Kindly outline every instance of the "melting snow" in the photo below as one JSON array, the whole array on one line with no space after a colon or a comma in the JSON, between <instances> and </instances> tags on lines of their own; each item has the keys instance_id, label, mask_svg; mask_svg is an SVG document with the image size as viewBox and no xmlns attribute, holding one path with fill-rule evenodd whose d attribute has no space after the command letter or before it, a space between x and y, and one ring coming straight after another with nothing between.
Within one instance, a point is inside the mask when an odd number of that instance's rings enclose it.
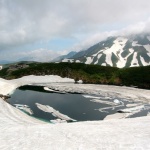
<instances>
[{"instance_id":1,"label":"melting snow","mask_svg":"<svg viewBox=\"0 0 150 150\"><path fill-rule=\"evenodd\" d=\"M76 63L80 63L80 60L76 60Z\"/></svg>"},{"instance_id":2,"label":"melting snow","mask_svg":"<svg viewBox=\"0 0 150 150\"><path fill-rule=\"evenodd\" d=\"M86 64L91 64L93 60L93 58L89 57L85 58L87 59L85 63Z\"/></svg>"},{"instance_id":3,"label":"melting snow","mask_svg":"<svg viewBox=\"0 0 150 150\"><path fill-rule=\"evenodd\" d=\"M24 111L29 114L32 115L33 113L33 112L29 106L20 104L14 104L16 107L17 108Z\"/></svg>"},{"instance_id":4,"label":"melting snow","mask_svg":"<svg viewBox=\"0 0 150 150\"><path fill-rule=\"evenodd\" d=\"M101 66L106 66L106 63L102 63Z\"/></svg>"},{"instance_id":5,"label":"melting snow","mask_svg":"<svg viewBox=\"0 0 150 150\"><path fill-rule=\"evenodd\" d=\"M31 117L18 110L5 102L0 98L0 149L10 150L11 149L19 150L22 149L35 149L39 150L44 149L44 150L55 149L65 150L70 149L79 149L83 150L88 149L113 149L117 150L122 149L150 149L150 128L149 130L150 122L150 116L136 118L132 119L118 120L96 121L75 123L67 124L62 124L54 125L46 123ZM103 94L106 96L112 94L116 96L117 94L123 97L131 97L135 100L147 101L148 103L150 100L150 94L148 90L137 89L129 87L122 87L103 85L88 85L68 84L62 83L64 84L52 85L51 86L66 90L70 88L70 90L74 90L86 91L86 93L90 93L94 94L95 92ZM13 90L19 86L23 84L37 84L46 83L51 81L56 80L57 77L47 76L47 82L42 77L34 79L35 76L28 76L28 77L15 80L6 80L0 79L0 93L3 94L9 93ZM121 113L119 118L124 118L125 113ZM62 122L65 120L54 120L54 122ZM50 109L47 111L54 111L54 109ZM116 116L114 114L113 118Z\"/></svg>"},{"instance_id":6,"label":"melting snow","mask_svg":"<svg viewBox=\"0 0 150 150\"><path fill-rule=\"evenodd\" d=\"M131 107L133 108L120 109L119 111L125 113L131 113L138 112L145 108L144 105L140 105L142 106Z\"/></svg>"},{"instance_id":7,"label":"melting snow","mask_svg":"<svg viewBox=\"0 0 150 150\"><path fill-rule=\"evenodd\" d=\"M117 64L117 67L122 68L120 67L125 66L125 62L123 57L122 59L121 52L121 51L125 45L127 41L127 39L126 38L122 38L121 37L117 38L114 42L114 43L111 48L109 48L103 52L105 53L103 54L106 54L106 63L112 66L113 66L113 64L111 58L113 52L117 57L120 57L120 59Z\"/></svg>"},{"instance_id":8,"label":"melting snow","mask_svg":"<svg viewBox=\"0 0 150 150\"><path fill-rule=\"evenodd\" d=\"M52 113L52 115L59 118L59 119L69 121L70 120L75 121L77 121L71 118L66 115L63 114L56 110L52 107L47 105L43 105L38 103L35 103L37 107L41 110L45 112Z\"/></svg>"},{"instance_id":9,"label":"melting snow","mask_svg":"<svg viewBox=\"0 0 150 150\"><path fill-rule=\"evenodd\" d=\"M2 68L4 67L0 66L0 70L2 70Z\"/></svg>"},{"instance_id":10,"label":"melting snow","mask_svg":"<svg viewBox=\"0 0 150 150\"><path fill-rule=\"evenodd\" d=\"M137 45L138 41L133 41L132 46L143 46L139 44L138 43Z\"/></svg>"},{"instance_id":11,"label":"melting snow","mask_svg":"<svg viewBox=\"0 0 150 150\"><path fill-rule=\"evenodd\" d=\"M141 105L141 103L136 103L132 104L127 104L126 107L133 107Z\"/></svg>"},{"instance_id":12,"label":"melting snow","mask_svg":"<svg viewBox=\"0 0 150 150\"><path fill-rule=\"evenodd\" d=\"M92 99L89 101L93 102L105 104L114 106L115 104L116 106L116 103L107 101L105 100L96 99Z\"/></svg>"},{"instance_id":13,"label":"melting snow","mask_svg":"<svg viewBox=\"0 0 150 150\"><path fill-rule=\"evenodd\" d=\"M98 64L98 58L97 61L93 64Z\"/></svg>"},{"instance_id":14,"label":"melting snow","mask_svg":"<svg viewBox=\"0 0 150 150\"><path fill-rule=\"evenodd\" d=\"M103 54L98 54L97 59L97 61L93 64L98 64L98 62L100 58L102 55Z\"/></svg>"},{"instance_id":15,"label":"melting snow","mask_svg":"<svg viewBox=\"0 0 150 150\"><path fill-rule=\"evenodd\" d=\"M140 55L140 59L143 65L146 66L146 65L150 65L150 61L149 63L145 62L144 58L141 56Z\"/></svg>"},{"instance_id":16,"label":"melting snow","mask_svg":"<svg viewBox=\"0 0 150 150\"><path fill-rule=\"evenodd\" d=\"M47 87L44 87L44 90L56 93L63 93L63 94L67 92L64 92L53 90Z\"/></svg>"},{"instance_id":17,"label":"melting snow","mask_svg":"<svg viewBox=\"0 0 150 150\"><path fill-rule=\"evenodd\" d=\"M133 56L132 63L131 61L131 66L129 67L132 67L139 66L137 58L137 52L135 52Z\"/></svg>"},{"instance_id":18,"label":"melting snow","mask_svg":"<svg viewBox=\"0 0 150 150\"><path fill-rule=\"evenodd\" d=\"M62 62L69 62L70 60L71 63L74 62L74 59L63 59Z\"/></svg>"},{"instance_id":19,"label":"melting snow","mask_svg":"<svg viewBox=\"0 0 150 150\"><path fill-rule=\"evenodd\" d=\"M51 122L55 124L60 123L67 123L67 121L66 120L56 119L54 120L50 120Z\"/></svg>"},{"instance_id":20,"label":"melting snow","mask_svg":"<svg viewBox=\"0 0 150 150\"><path fill-rule=\"evenodd\" d=\"M115 98L114 103L119 104L120 104L120 102L117 98L116 100Z\"/></svg>"}]
</instances>

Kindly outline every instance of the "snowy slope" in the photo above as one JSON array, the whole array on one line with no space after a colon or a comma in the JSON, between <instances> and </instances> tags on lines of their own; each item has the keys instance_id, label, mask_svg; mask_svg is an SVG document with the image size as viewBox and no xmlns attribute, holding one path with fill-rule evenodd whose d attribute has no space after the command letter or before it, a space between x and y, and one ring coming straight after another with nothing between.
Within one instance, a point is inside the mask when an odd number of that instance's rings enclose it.
<instances>
[{"instance_id":1,"label":"snowy slope","mask_svg":"<svg viewBox=\"0 0 150 150\"><path fill-rule=\"evenodd\" d=\"M7 103L0 98L0 150L12 150L10 149L18 150L57 150L91 150L112 149L116 150L125 149L131 150L136 149L150 149L150 132L149 128L150 124L150 116L142 117L131 119L126 119L120 120L114 119L112 120L74 123L66 124L49 124L35 119L18 110ZM55 84L50 83L49 87L50 86L64 90L81 90L87 93L99 93L107 95L111 94L116 97L116 95L127 98L131 97L135 99L134 100L150 102L150 94L148 90L138 89L126 87L122 87L103 85L85 85L61 83ZM42 77L28 76L16 80L12 80L8 81L0 78L0 84L1 94L6 94L10 93L13 88L10 91L9 87L13 87L15 88L23 84L39 84L43 83L47 84L46 78L50 82L59 80L61 82L68 81L72 81L69 79L63 79L57 76L46 76Z\"/></svg>"},{"instance_id":2,"label":"snowy slope","mask_svg":"<svg viewBox=\"0 0 150 150\"><path fill-rule=\"evenodd\" d=\"M136 35L128 37L110 37L104 41L98 43L88 49L81 54L80 56L81 52L78 53L69 59L65 60L65 62L79 62L87 64L97 64L107 66L112 66L120 68L127 67L143 66L150 65L150 36L145 34L146 35Z\"/></svg>"}]
</instances>

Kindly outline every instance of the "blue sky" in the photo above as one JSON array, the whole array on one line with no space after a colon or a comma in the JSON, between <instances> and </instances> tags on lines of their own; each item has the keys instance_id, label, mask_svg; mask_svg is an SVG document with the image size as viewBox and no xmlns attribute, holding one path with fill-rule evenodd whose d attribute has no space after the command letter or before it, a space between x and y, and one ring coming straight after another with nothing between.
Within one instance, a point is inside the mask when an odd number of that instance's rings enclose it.
<instances>
[{"instance_id":1,"label":"blue sky","mask_svg":"<svg viewBox=\"0 0 150 150\"><path fill-rule=\"evenodd\" d=\"M35 41L35 42L23 45L15 46L17 47L12 47L13 49L11 50L20 50L20 49L24 51L29 50L37 49L41 48L46 49L54 49L56 51L63 51L63 50L68 48L69 47L70 47L79 41L76 40L78 39L72 38L58 38L60 37L53 39L49 40L45 40Z\"/></svg>"},{"instance_id":2,"label":"blue sky","mask_svg":"<svg viewBox=\"0 0 150 150\"><path fill-rule=\"evenodd\" d=\"M78 51L87 48L111 35L120 35L133 34L150 31L150 6L148 0L122 0L124 1L116 0L74 0L15 0L0 0L0 60L10 60L15 61L24 59L28 60L43 61L49 61L58 56L64 54L68 53L70 51Z\"/></svg>"}]
</instances>

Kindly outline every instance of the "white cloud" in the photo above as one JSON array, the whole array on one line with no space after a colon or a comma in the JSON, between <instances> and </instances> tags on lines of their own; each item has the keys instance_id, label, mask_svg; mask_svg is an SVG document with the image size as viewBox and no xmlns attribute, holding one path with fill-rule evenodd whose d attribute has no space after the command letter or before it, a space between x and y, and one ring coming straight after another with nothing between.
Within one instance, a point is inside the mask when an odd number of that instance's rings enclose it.
<instances>
[{"instance_id":1,"label":"white cloud","mask_svg":"<svg viewBox=\"0 0 150 150\"><path fill-rule=\"evenodd\" d=\"M0 55L0 60L3 60L3 58L8 58L5 60L18 61L22 60L29 61L34 61L45 62L53 60L54 58L63 54L62 52L56 52L51 50L45 49L35 49L37 50L25 51L13 52L9 53L11 52L6 52L4 57L4 55Z\"/></svg>"},{"instance_id":2,"label":"white cloud","mask_svg":"<svg viewBox=\"0 0 150 150\"><path fill-rule=\"evenodd\" d=\"M91 35L85 38L84 40L77 44L72 47L71 50L77 51L84 50L97 43L104 40L108 37L113 36L129 36L133 34L148 33L150 33L150 17L148 20L144 22L145 21L141 22L127 26L127 27L120 30L109 31L107 32L102 32Z\"/></svg>"},{"instance_id":3,"label":"white cloud","mask_svg":"<svg viewBox=\"0 0 150 150\"><path fill-rule=\"evenodd\" d=\"M68 51L73 50L77 50L84 49L104 39L109 35L138 32L143 30L150 31L150 21L145 22L143 21L148 19L150 13L149 4L149 0L126 0L124 1L118 0L60 0L14 0L0 0L0 52L5 51L9 51L12 49L23 46L40 41L50 40L54 38L76 38L78 42L72 48L64 49L63 54ZM139 23L137 26L130 26L127 30L126 26ZM26 52L24 55L30 55L31 52ZM18 52L23 54L22 49L20 47L20 52ZM40 53L36 49L35 52ZM16 58L20 56L17 54ZM125 28L120 31L121 28ZM33 53L32 49L31 53Z\"/></svg>"}]
</instances>

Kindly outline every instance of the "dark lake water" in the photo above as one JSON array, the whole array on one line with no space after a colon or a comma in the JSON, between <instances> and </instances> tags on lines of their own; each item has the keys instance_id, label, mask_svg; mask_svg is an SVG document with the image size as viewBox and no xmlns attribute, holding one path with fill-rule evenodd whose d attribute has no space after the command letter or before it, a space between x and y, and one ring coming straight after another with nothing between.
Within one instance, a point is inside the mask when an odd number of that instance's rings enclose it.
<instances>
[{"instance_id":1,"label":"dark lake water","mask_svg":"<svg viewBox=\"0 0 150 150\"><path fill-rule=\"evenodd\" d=\"M112 108L112 106L108 104L94 102L90 100L95 99L93 98L87 98L82 95L84 94L73 94L69 93L63 94L57 93L53 93L43 90L45 89L41 86L24 86L17 89L8 101L8 102L14 106L15 106L15 104L27 105L33 112L32 116L37 118L40 119L48 121L57 119L58 117L54 116L52 113L46 112L45 112L37 107L36 103L42 104L43 106L47 105L53 108L58 111L62 114L69 116L69 117L78 121L103 120L107 115L111 114L116 113L118 109L126 108L126 104L128 104L133 103L119 99L117 100L122 101L123 105L119 104L118 105L117 107ZM115 98L111 98L107 99L106 98L101 96L102 95L91 95L89 96L101 97L100 100L112 102L114 102ZM106 111L102 112L98 110L101 108L105 108L108 107L107 112ZM147 114L147 111L144 111L137 115L139 116Z\"/></svg>"}]
</instances>

